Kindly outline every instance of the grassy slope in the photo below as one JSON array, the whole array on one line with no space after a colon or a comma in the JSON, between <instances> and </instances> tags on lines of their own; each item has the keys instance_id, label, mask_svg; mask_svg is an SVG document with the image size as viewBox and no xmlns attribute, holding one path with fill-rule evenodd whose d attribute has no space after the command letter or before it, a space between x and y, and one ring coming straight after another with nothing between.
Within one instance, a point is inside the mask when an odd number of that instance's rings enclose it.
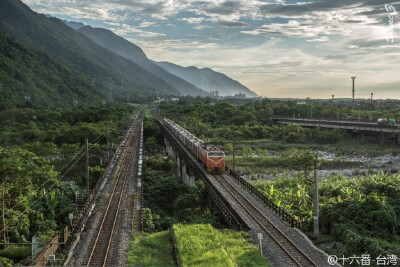
<instances>
[{"instance_id":1,"label":"grassy slope","mask_svg":"<svg viewBox=\"0 0 400 267\"><path fill-rule=\"evenodd\" d=\"M130 266L175 266L173 261L172 252L172 247L169 238L169 233L166 231L150 234L143 233L137 234L131 242L130 246L130 250L127 257L127 264Z\"/></svg>"},{"instance_id":2,"label":"grassy slope","mask_svg":"<svg viewBox=\"0 0 400 267\"><path fill-rule=\"evenodd\" d=\"M223 230L221 231L213 229L210 225L199 224L195 225L181 225L179 224L174 226L175 235L183 266L268 266L264 258L260 256L257 247L250 244L249 240L243 237L247 234L228 230Z\"/></svg>"}]
</instances>

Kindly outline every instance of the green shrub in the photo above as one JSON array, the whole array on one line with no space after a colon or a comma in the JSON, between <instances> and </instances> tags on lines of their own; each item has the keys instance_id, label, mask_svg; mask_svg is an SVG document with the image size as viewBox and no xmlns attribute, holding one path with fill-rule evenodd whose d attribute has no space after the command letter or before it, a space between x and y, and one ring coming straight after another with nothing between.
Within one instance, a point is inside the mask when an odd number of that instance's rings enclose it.
<instances>
[{"instance_id":1,"label":"green shrub","mask_svg":"<svg viewBox=\"0 0 400 267\"><path fill-rule=\"evenodd\" d=\"M2 250L0 250L0 257L2 257L10 259L14 261L15 263L23 260L30 256L32 252L31 247L27 246L9 246Z\"/></svg>"},{"instance_id":2,"label":"green shrub","mask_svg":"<svg viewBox=\"0 0 400 267\"><path fill-rule=\"evenodd\" d=\"M0 266L5 267L10 267L14 264L13 263L10 259L2 257L0 257Z\"/></svg>"}]
</instances>

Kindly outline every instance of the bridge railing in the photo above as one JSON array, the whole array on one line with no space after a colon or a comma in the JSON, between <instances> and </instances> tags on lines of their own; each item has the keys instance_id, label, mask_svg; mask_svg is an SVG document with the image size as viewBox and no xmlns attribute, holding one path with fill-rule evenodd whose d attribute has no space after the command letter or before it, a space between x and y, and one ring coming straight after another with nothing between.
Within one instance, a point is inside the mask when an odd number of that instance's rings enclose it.
<instances>
[{"instance_id":1,"label":"bridge railing","mask_svg":"<svg viewBox=\"0 0 400 267\"><path fill-rule=\"evenodd\" d=\"M229 173L247 190L257 199L261 202L267 207L271 210L279 217L289 225L292 227L300 228L301 227L301 223L283 209L275 204L272 200L263 194L256 188L251 184L241 177L234 171L229 169Z\"/></svg>"}]
</instances>

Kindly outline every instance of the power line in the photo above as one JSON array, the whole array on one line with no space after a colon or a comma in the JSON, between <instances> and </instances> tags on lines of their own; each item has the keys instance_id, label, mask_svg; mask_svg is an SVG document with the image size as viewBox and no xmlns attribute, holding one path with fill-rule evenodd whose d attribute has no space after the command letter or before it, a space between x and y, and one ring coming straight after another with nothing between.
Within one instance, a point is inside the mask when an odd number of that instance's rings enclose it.
<instances>
[{"instance_id":1,"label":"power line","mask_svg":"<svg viewBox=\"0 0 400 267\"><path fill-rule=\"evenodd\" d=\"M77 158L77 154L78 155L82 152L84 148L82 148L79 152L72 157L70 161L63 166L59 171L60 172L66 167L75 159ZM42 189L45 185L51 181L51 178L49 178L39 187L35 190L39 190ZM103 134L99 136L89 143L91 144L98 139L99 139L96 143L96 144L102 139L100 138L105 136ZM17 207L24 202L22 201L20 201L12 207L9 209L12 210ZM64 177L70 170L72 168L68 169L66 173L60 177L60 179ZM4 216L8 214L10 212L6 212L4 215ZM83 154L79 157L79 159L78 160L82 158Z\"/></svg>"},{"instance_id":2,"label":"power line","mask_svg":"<svg viewBox=\"0 0 400 267\"><path fill-rule=\"evenodd\" d=\"M31 207L38 202L49 190L53 188L56 184L54 184L51 186L39 197L30 205L18 216L10 220L8 224L3 227L5 228L1 230L0 233L3 233L7 228L8 230L9 226L27 212L29 208L33 208ZM73 164L60 178L60 180L72 169L83 156L83 152L82 154ZM102 134L96 138L92 141L89 143L92 144L97 140L96 144L99 143L102 138L100 137L104 137L104 134ZM76 155L62 168L63 170L75 157L76 159ZM42 186L37 189L40 189L45 185L43 184ZM114 126L114 127L110 129L114 129L118 126ZM18 206L22 201L15 206L14 207ZM49 181L51 180L49 179L48 179L45 184ZM83 151L83 147L79 153ZM93 146L89 149L89 150L93 148ZM4 216L7 214L9 213L5 213Z\"/></svg>"},{"instance_id":3,"label":"power line","mask_svg":"<svg viewBox=\"0 0 400 267\"><path fill-rule=\"evenodd\" d=\"M84 147L74 155L69 162L64 165L59 171L60 172L66 167L75 159L77 158L77 154L78 155L86 148ZM59 179L62 180L62 179L77 163L83 156L85 154L82 154L74 163ZM94 144L98 144L102 138L103 137L106 135L102 134L101 134L90 142L89 144L92 145L95 141L96 143ZM45 185L51 181L51 178L49 178L39 187L35 190L39 190L42 189ZM22 201L19 202L9 209L12 210L17 207L24 202ZM54 185L49 188L48 188L46 192L50 189L54 187L56 185ZM4 214L4 216L8 214L9 214L10 211ZM94 147L92 146L88 149L90 150ZM116 126L115 125L112 129L116 128ZM40 198L44 195L43 193L43 195L38 198ZM1 230L0 233L2 232Z\"/></svg>"},{"instance_id":4,"label":"power line","mask_svg":"<svg viewBox=\"0 0 400 267\"><path fill-rule=\"evenodd\" d=\"M51 186L39 197L30 205L23 211L25 212L21 212L21 214L15 218L12 219L0 232L1 233L3 233L4 230L8 229L9 226L12 225L13 222L19 218L24 214L27 213L28 209L30 208L40 200L49 190L53 188L56 184L54 184ZM85 154L82 154L73 164L60 178L60 180L74 167L83 156ZM99 139L96 144L101 140L102 139ZM5 213L4 215L8 214L9 213Z\"/></svg>"}]
</instances>

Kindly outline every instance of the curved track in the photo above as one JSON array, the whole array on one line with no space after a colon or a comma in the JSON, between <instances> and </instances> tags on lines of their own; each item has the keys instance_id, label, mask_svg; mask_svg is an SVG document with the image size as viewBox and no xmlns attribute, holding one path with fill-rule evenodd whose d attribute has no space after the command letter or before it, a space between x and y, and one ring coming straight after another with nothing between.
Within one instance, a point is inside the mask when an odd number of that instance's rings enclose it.
<instances>
[{"instance_id":1,"label":"curved track","mask_svg":"<svg viewBox=\"0 0 400 267\"><path fill-rule=\"evenodd\" d=\"M292 261L294 265L295 264L299 266L318 266L297 246L266 216L253 204L234 186L232 182L227 179L220 174L212 175L221 185L239 204L259 226L265 234L267 234L281 249Z\"/></svg>"}]
</instances>

